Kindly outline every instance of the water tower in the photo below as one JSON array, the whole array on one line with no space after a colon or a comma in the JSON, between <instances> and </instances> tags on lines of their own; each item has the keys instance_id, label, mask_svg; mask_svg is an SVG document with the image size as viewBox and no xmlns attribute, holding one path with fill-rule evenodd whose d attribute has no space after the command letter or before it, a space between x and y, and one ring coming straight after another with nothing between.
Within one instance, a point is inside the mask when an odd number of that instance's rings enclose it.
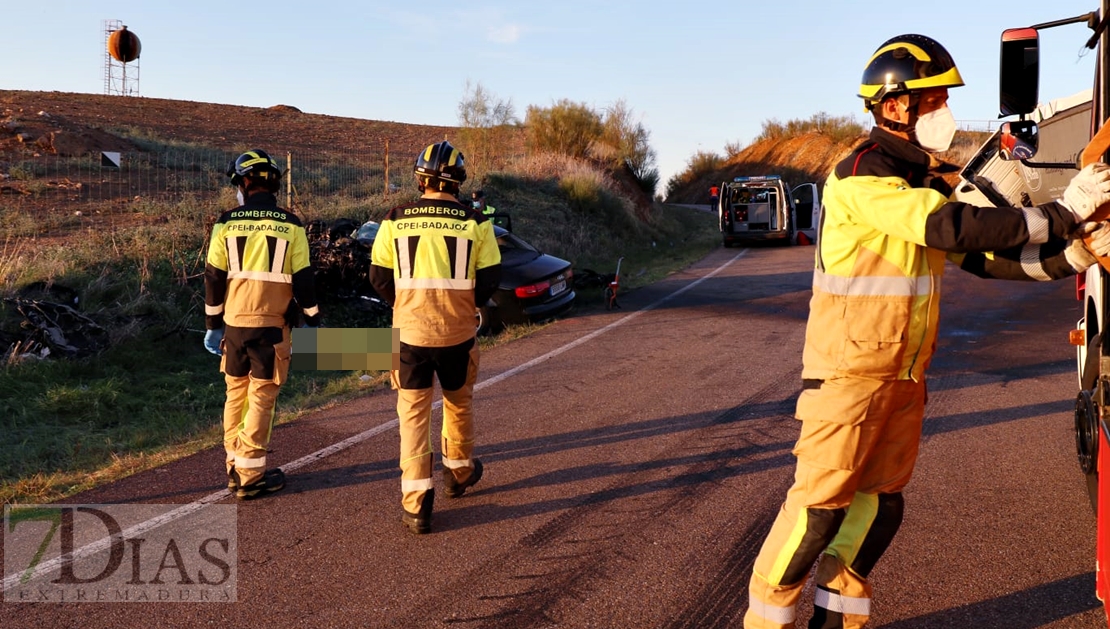
<instances>
[{"instance_id":1,"label":"water tower","mask_svg":"<svg viewBox=\"0 0 1110 629\"><path fill-rule=\"evenodd\" d=\"M104 20L105 52L105 95L139 96L139 60L141 44L137 36L118 20Z\"/></svg>"}]
</instances>

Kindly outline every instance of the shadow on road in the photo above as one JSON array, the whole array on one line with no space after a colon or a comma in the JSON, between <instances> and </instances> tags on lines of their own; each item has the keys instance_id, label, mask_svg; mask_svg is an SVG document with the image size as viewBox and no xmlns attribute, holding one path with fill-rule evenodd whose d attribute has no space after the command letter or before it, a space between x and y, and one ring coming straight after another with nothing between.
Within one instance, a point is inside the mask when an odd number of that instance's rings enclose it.
<instances>
[{"instance_id":1,"label":"shadow on road","mask_svg":"<svg viewBox=\"0 0 1110 629\"><path fill-rule=\"evenodd\" d=\"M755 403L741 403L714 413L664 417L482 445L480 455L488 464L585 448L633 447L635 442L656 437L763 420L784 420L790 422L784 429L796 435L793 413L798 390L782 398ZM686 466L708 461L738 460L717 473L672 479L672 483L714 482L720 477L760 472L772 467L793 466L793 439L724 448L708 453L622 464L586 466L543 471L514 483L483 487L483 493L507 492L604 477L618 477L670 466ZM292 475L288 494L395 480L398 475L396 460L388 459L301 472ZM923 437L1060 413L1063 408L1059 402L1043 403L939 416L926 416L923 428ZM582 497L538 504L496 509L495 519L500 519L546 511L562 509L581 503ZM221 485L205 483L176 488L170 491L128 496L127 502L146 502L220 489ZM646 483L593 495L590 500L621 498L660 489L659 483ZM223 450L209 450L187 458L203 469L218 469L222 467ZM293 428L292 423L276 427L279 433ZM758 456L782 450L782 454L769 457ZM210 480L222 482L217 473ZM944 378L958 383L958 377Z\"/></svg>"},{"instance_id":2,"label":"shadow on road","mask_svg":"<svg viewBox=\"0 0 1110 629\"><path fill-rule=\"evenodd\" d=\"M944 356L940 356L941 360L934 361L929 380L929 392L935 392L946 390L959 389L969 386L969 379L977 379L980 384L994 384L999 381L1005 384L1014 381L1049 377L1058 374L1075 373L1076 364L1074 359L1041 362L1024 365L1009 364L1001 367L968 369L968 360L947 350Z\"/></svg>"},{"instance_id":3,"label":"shadow on road","mask_svg":"<svg viewBox=\"0 0 1110 629\"><path fill-rule=\"evenodd\" d=\"M1096 608L1101 605L1094 595L1095 573L1078 575L969 605L935 612L916 617L883 624L884 629L933 629L939 627L974 627L978 629L1034 629Z\"/></svg>"},{"instance_id":4,"label":"shadow on road","mask_svg":"<svg viewBox=\"0 0 1110 629\"><path fill-rule=\"evenodd\" d=\"M539 474L515 484L487 488L482 491L486 494L525 489L547 484L553 479L563 482L580 480L591 477L635 474L676 465L703 465L707 462L719 462L768 450L783 449L783 453L767 458L752 460L736 460L733 465L723 464L708 470L691 470L675 475L639 483L621 483L596 492L515 505L484 504L452 509L441 514L442 530L455 530L544 513L577 510L583 508L596 509L614 501L661 492L714 486L725 479L775 468L791 466L795 460L788 450L794 442L786 442L744 449L720 451L708 456L697 457L695 461L676 459L664 459L641 464L599 466L586 466Z\"/></svg>"},{"instance_id":5,"label":"shadow on road","mask_svg":"<svg viewBox=\"0 0 1110 629\"><path fill-rule=\"evenodd\" d=\"M961 430L1011 422L1049 415L1072 410L1065 403L1053 402L1045 402L1030 405L982 410L936 417L927 416L925 419L922 434L928 436Z\"/></svg>"}]
</instances>

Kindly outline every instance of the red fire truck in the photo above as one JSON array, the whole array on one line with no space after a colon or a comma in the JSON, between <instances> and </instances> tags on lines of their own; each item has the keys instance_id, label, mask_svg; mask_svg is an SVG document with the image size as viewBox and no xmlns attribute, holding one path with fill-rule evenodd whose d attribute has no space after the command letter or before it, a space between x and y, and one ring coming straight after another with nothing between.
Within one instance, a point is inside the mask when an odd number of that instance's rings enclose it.
<instances>
[{"instance_id":1,"label":"red fire truck","mask_svg":"<svg viewBox=\"0 0 1110 629\"><path fill-rule=\"evenodd\" d=\"M1018 161L1031 173L1077 168L1096 161L1107 161L1110 148L1110 124L1102 125L1110 116L1110 37L1108 31L1110 0L1101 0L1097 11L1029 27L1005 30L1001 37L1000 113L1002 117L1018 115L1018 120L1007 123L999 136L998 154L1001 159ZM1075 429L1078 459L1097 518L1096 567L1096 595L1104 602L1110 627L1110 527L1110 340L1107 315L1110 310L1110 258L1094 266L1079 278L1079 296L1083 303L1081 319L1069 339L1077 348L1077 368L1079 387L1075 405ZM1088 126L1075 162L1050 162L1037 153L1039 135L1037 122L1029 117L1038 109L1039 33L1044 30L1071 24L1085 24L1092 30L1085 46L1098 52ZM1097 218L1110 218L1110 207L1102 207ZM1022 151L1003 150L1016 146L1024 147Z\"/></svg>"}]
</instances>

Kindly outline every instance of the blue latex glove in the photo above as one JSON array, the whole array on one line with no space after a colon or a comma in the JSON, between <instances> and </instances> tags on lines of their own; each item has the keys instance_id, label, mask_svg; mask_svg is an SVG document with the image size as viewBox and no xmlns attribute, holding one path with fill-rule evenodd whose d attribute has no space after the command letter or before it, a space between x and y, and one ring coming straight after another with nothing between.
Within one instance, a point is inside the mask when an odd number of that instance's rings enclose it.
<instances>
[{"instance_id":1,"label":"blue latex glove","mask_svg":"<svg viewBox=\"0 0 1110 629\"><path fill-rule=\"evenodd\" d=\"M224 330L222 329L213 329L207 330L204 339L204 346L206 350L213 354L218 356L222 354L220 346L224 336Z\"/></svg>"}]
</instances>

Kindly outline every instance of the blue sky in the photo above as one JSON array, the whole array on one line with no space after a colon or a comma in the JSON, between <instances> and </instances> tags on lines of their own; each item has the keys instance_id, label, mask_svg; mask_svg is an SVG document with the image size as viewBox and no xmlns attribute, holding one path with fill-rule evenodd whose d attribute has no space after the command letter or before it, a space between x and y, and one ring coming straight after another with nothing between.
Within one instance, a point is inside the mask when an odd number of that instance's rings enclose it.
<instances>
[{"instance_id":1,"label":"blue sky","mask_svg":"<svg viewBox=\"0 0 1110 629\"><path fill-rule=\"evenodd\" d=\"M269 2L45 0L5 5L0 57L6 60L0 85L3 89L104 93L103 20L119 19L142 39L141 96L262 107L285 103L313 113L434 125L456 125L467 82L479 83L500 100L510 101L522 120L529 105L547 106L564 98L602 110L622 98L649 131L664 184L699 150L722 153L726 142L750 143L766 120L806 119L819 112L864 118L856 91L866 59L885 39L912 31L939 39L954 57L968 86L952 91L950 105L957 120L981 124L997 119L998 55L1000 31L1096 11L1098 0L1031 1L941 0L895 3L824 0L555 1L496 0L459 3L374 0L339 2ZM1081 24L1042 33L1042 100L1071 94L1089 86L1095 58L1080 49L1090 32Z\"/></svg>"}]
</instances>

